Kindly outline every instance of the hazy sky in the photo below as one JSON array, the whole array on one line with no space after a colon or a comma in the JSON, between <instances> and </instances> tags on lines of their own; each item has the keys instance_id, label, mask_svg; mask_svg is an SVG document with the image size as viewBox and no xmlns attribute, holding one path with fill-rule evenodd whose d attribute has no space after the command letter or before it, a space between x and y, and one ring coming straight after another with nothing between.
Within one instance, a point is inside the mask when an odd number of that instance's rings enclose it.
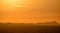
<instances>
[{"instance_id":1,"label":"hazy sky","mask_svg":"<svg viewBox=\"0 0 60 33\"><path fill-rule=\"evenodd\" d=\"M52 21L56 21L60 23L60 4L59 0L0 0L0 21L3 22L17 22L15 23L20 22L27 22L25 23L30 22L43 22Z\"/></svg>"}]
</instances>

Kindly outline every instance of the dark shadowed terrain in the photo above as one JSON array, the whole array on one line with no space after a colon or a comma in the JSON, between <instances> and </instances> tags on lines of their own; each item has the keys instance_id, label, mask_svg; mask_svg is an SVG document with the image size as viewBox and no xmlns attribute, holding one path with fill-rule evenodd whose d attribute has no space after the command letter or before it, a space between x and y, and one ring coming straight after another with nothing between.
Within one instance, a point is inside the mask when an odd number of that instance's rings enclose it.
<instances>
[{"instance_id":1,"label":"dark shadowed terrain","mask_svg":"<svg viewBox=\"0 0 60 33\"><path fill-rule=\"evenodd\" d=\"M47 25L35 24L0 24L0 33L60 33L60 25Z\"/></svg>"}]
</instances>

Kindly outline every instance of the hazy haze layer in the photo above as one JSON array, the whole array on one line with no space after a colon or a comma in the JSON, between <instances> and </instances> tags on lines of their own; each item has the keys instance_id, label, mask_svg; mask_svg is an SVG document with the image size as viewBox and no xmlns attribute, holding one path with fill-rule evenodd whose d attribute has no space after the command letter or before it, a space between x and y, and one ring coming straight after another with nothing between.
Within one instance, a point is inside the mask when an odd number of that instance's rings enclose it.
<instances>
[{"instance_id":1,"label":"hazy haze layer","mask_svg":"<svg viewBox=\"0 0 60 33\"><path fill-rule=\"evenodd\" d=\"M0 0L0 21L3 22L17 22L15 23L20 22L26 22L24 23L31 22L41 22L52 21L56 21L60 23L60 1L59 3L60 0Z\"/></svg>"}]
</instances>

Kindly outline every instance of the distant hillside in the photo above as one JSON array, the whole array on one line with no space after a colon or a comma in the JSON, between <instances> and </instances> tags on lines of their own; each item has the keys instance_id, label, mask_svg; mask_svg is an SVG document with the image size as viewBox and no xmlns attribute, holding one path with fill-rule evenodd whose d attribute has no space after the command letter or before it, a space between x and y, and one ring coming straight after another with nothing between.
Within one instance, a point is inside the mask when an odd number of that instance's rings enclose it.
<instances>
[{"instance_id":1,"label":"distant hillside","mask_svg":"<svg viewBox=\"0 0 60 33\"><path fill-rule=\"evenodd\" d=\"M59 24L55 21L51 21L53 22L48 22L42 23L38 23L36 24L45 25L57 25L55 26L59 25L60 25L60 24Z\"/></svg>"},{"instance_id":2,"label":"distant hillside","mask_svg":"<svg viewBox=\"0 0 60 33\"><path fill-rule=\"evenodd\" d=\"M12 22L5 23L0 23L1 24L30 24L41 25L52 25L53 27L53 25L57 26L60 25L60 24L59 24L55 21L51 21L53 22L49 22L41 23L40 22L34 23L10 23Z\"/></svg>"}]
</instances>

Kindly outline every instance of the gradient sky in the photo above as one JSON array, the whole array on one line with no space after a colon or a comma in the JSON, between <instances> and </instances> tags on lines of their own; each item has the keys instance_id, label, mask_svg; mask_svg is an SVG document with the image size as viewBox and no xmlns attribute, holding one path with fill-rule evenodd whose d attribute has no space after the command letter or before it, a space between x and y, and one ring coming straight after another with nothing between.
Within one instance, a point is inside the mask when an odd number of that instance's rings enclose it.
<instances>
[{"instance_id":1,"label":"gradient sky","mask_svg":"<svg viewBox=\"0 0 60 33\"><path fill-rule=\"evenodd\" d=\"M60 4L59 0L0 0L0 22L5 22L3 23L8 22L14 22L18 23L19 21L19 23L23 22L27 23L28 22L43 22L54 21L58 21L56 22L60 23L60 6L59 8Z\"/></svg>"}]
</instances>

